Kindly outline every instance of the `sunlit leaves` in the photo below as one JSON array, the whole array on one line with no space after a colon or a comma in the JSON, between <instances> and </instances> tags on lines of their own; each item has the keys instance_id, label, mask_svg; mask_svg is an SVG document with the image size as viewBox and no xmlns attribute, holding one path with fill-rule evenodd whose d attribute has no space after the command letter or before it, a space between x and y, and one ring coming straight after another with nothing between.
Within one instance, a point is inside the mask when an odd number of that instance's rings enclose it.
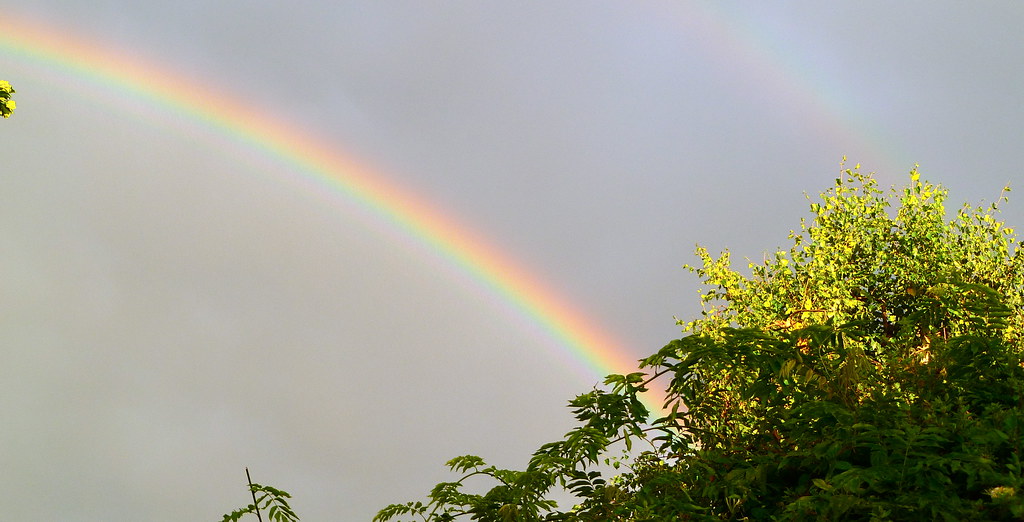
<instances>
[{"instance_id":1,"label":"sunlit leaves","mask_svg":"<svg viewBox=\"0 0 1024 522\"><path fill-rule=\"evenodd\" d=\"M911 172L911 185L887 198L871 178L849 169L811 208L813 219L791 235L793 246L750 266L750 277L731 269L728 252L717 258L698 247L702 266L694 269L710 288L703 295L705 316L683 325L690 336L668 345L652 363L677 370L670 391L689 408L682 421L700 449L674 467L691 475L681 483L695 485L707 471L702 461L733 470L722 480L690 490L704 496L705 505L724 514L757 513L755 505L784 519L866 517L883 513L892 518L934 515L976 519L986 507L978 489L987 482L1020 483L1020 473L1005 475L980 455L1019 455L1023 378L1020 361L1022 270L1013 235L996 217L998 207L964 207L953 220L946 222L946 191ZM1014 426L1015 436L1001 437L1005 426ZM997 519L1003 516L992 510L980 518Z\"/></svg>"},{"instance_id":2,"label":"sunlit leaves","mask_svg":"<svg viewBox=\"0 0 1024 522\"><path fill-rule=\"evenodd\" d=\"M7 81L0 80L0 116L8 119L16 108L15 100L11 99L11 95L16 92Z\"/></svg>"}]
</instances>

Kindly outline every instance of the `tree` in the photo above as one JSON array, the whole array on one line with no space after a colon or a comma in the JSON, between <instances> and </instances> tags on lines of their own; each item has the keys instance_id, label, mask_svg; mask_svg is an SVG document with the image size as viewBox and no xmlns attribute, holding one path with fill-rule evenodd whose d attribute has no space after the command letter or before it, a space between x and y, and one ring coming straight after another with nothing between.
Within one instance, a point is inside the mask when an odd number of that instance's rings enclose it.
<instances>
[{"instance_id":1,"label":"tree","mask_svg":"<svg viewBox=\"0 0 1024 522\"><path fill-rule=\"evenodd\" d=\"M793 245L747 267L749 275L732 268L728 250L717 258L698 246L699 267L689 267L705 282L702 317L681 324L684 336L639 363L641 372L608 376L604 386L569 401L580 424L562 439L540 447L524 471L497 469L475 456L457 457L447 465L462 478L435 486L426 501L389 505L373 520L586 521L633 520L920 520L1024 520L1024 471L1020 460L1024 422L1024 258L1016 248L1015 232L996 218L1006 191L989 207L963 206L947 221L945 188L922 181L915 167L906 188L886 193L857 167L843 170L833 187L809 205L813 218L789 234ZM653 420L636 395L662 379L667 390L664 416ZM577 505L561 510L550 497L561 488L577 495ZM487 476L494 484L483 494L466 492L467 480Z\"/></svg>"},{"instance_id":2,"label":"tree","mask_svg":"<svg viewBox=\"0 0 1024 522\"><path fill-rule=\"evenodd\" d=\"M7 81L0 80L0 115L4 118L9 118L17 106L15 102L10 96L15 92Z\"/></svg>"}]
</instances>

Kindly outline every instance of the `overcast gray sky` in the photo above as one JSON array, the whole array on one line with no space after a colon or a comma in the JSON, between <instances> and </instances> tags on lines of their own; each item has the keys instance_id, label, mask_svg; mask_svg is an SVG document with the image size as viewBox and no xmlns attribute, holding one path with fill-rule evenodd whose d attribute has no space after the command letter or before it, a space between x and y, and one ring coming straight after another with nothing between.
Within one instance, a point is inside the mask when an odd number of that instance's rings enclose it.
<instances>
[{"instance_id":1,"label":"overcast gray sky","mask_svg":"<svg viewBox=\"0 0 1024 522\"><path fill-rule=\"evenodd\" d=\"M674 319L699 314L696 279L683 269L697 243L754 259L782 245L807 211L805 197L830 187L844 154L888 186L901 183L916 162L926 178L949 186L953 202L992 203L1007 182L1018 188L1024 121L1024 4L1017 2L442 2L21 0L0 2L3 20L41 25L168 71L288 123L368 166L374 175L419 195L511 259L622 345L629 359L651 354L680 333ZM572 426L566 400L600 380L528 316L454 265L379 220L368 219L342 196L296 182L288 165L118 88L0 47L0 77L13 83L19 108L14 118L0 122L0 289L2 518L13 520L212 520L246 502L244 465L261 481L294 493L294 507L305 520L367 520L386 503L422 498L432 485L449 477L442 464L453 456L473 452L498 465L523 466L532 451ZM1024 225L1024 205L1013 194L1003 216L1014 226Z\"/></svg>"}]
</instances>

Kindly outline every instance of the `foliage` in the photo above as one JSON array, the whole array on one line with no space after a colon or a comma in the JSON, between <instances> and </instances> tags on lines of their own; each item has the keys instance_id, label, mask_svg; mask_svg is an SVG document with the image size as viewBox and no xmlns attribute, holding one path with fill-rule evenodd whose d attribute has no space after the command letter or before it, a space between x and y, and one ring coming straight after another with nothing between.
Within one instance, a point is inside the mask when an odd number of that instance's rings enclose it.
<instances>
[{"instance_id":1,"label":"foliage","mask_svg":"<svg viewBox=\"0 0 1024 522\"><path fill-rule=\"evenodd\" d=\"M4 118L9 118L15 109L16 105L15 101L11 99L11 95L16 92L7 81L0 80L0 115Z\"/></svg>"},{"instance_id":2,"label":"foliage","mask_svg":"<svg viewBox=\"0 0 1024 522\"><path fill-rule=\"evenodd\" d=\"M293 511L287 501L291 496L287 492L268 486L262 485L249 481L249 489L253 499L253 503L223 516L222 522L234 522L240 520L245 514L254 514L262 521L262 512L266 512L269 520L273 522L294 522L299 520L298 516Z\"/></svg>"},{"instance_id":3,"label":"foliage","mask_svg":"<svg viewBox=\"0 0 1024 522\"><path fill-rule=\"evenodd\" d=\"M396 503L379 511L374 522L393 520L449 521L461 518L482 521L752 520L1005 520L1024 519L1024 469L1020 460L1024 422L1024 367L1021 344L1024 327L1024 257L1017 251L1014 231L995 218L1005 195L988 207L965 206L947 221L945 188L922 181L915 168L907 188L887 194L857 168L843 170L835 185L809 206L814 218L789 235L793 245L749 266L749 276L732 268L728 251L716 258L698 247L699 267L689 267L705 282L702 317L682 324L684 336L641 362L642 373L608 376L605 389L595 389L569 402L580 424L561 440L540 447L524 471L498 469L471 455L447 463L461 479L436 485L425 502ZM637 394L660 377L667 379L666 415L651 421ZM466 493L466 480L486 476L495 484L483 494ZM560 488L576 495L579 504L562 510L550 499ZM609 456L621 445L626 457Z\"/></svg>"}]
</instances>

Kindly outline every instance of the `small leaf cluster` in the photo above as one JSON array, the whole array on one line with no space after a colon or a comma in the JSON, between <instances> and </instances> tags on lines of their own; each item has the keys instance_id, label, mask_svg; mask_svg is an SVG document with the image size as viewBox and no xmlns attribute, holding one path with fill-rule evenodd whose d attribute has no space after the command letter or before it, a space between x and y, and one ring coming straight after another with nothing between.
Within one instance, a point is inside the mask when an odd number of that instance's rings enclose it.
<instances>
[{"instance_id":1,"label":"small leaf cluster","mask_svg":"<svg viewBox=\"0 0 1024 522\"><path fill-rule=\"evenodd\" d=\"M11 95L16 92L7 81L0 80L0 115L4 118L9 118L12 114L16 107L15 100L11 99Z\"/></svg>"},{"instance_id":2,"label":"small leaf cluster","mask_svg":"<svg viewBox=\"0 0 1024 522\"><path fill-rule=\"evenodd\" d=\"M602 456L612 444L622 443L631 449L635 440L643 440L647 438L645 423L650 414L637 395L646 390L644 374L639 372L629 375L611 375L605 382L612 390L595 389L572 400L570 404L580 425L565 435L562 440L543 445L531 458L526 470L519 471L487 466L481 457L469 455L455 458L448 462L449 469L462 475L457 481L437 484L428 496L428 502L413 502L389 505L378 513L373 522L398 521L450 521L462 517L485 522L540 521L570 520L567 514L558 511L556 501L546 498L556 486L582 497L615 495L615 487L590 468L600 462L617 467L619 463ZM471 494L463 490L468 480L476 477L488 477L496 484L483 494Z\"/></svg>"},{"instance_id":3,"label":"small leaf cluster","mask_svg":"<svg viewBox=\"0 0 1024 522\"><path fill-rule=\"evenodd\" d=\"M239 520L247 514L255 514L262 519L261 513L266 513L270 521L279 522L295 522L300 520L288 503L287 499L291 498L290 494L274 487L251 483L250 490L255 499L255 503L239 509L223 516L222 522L234 522Z\"/></svg>"},{"instance_id":4,"label":"small leaf cluster","mask_svg":"<svg viewBox=\"0 0 1024 522\"><path fill-rule=\"evenodd\" d=\"M834 186L810 204L812 218L790 234L791 246L748 266L746 274L732 268L728 251L717 257L698 247L699 267L690 267L704 282L702 317L681 324L684 335L640 363L641 373L608 376L603 386L570 401L579 426L535 453L524 471L496 469L469 455L448 464L462 478L436 486L426 501L388 506L374 520L450 521L460 517L484 521L737 520L1024 520L1024 471L1021 460L1024 420L1024 256L1017 251L1015 233L996 218L1008 187L994 204L983 207L964 206L947 220L945 188L922 181L915 167L906 188L883 193L873 178L857 169L843 169ZM660 378L668 392L662 417L653 420L636 395ZM481 495L464 492L467 478L488 477L495 485ZM550 498L558 488L576 495L578 504L562 510ZM609 458L613 448L626 447L622 458ZM609 466L618 474L603 476Z\"/></svg>"}]
</instances>

